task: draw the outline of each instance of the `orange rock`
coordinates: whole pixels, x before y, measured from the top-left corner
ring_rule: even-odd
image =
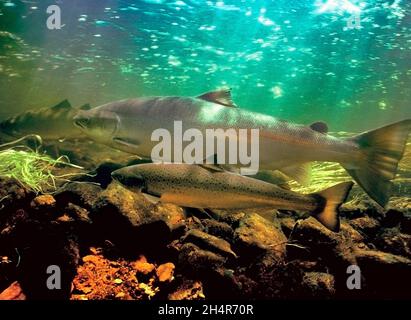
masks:
[[[153,264],[147,262],[147,260],[144,256],[140,256],[139,261],[138,259],[135,263],[134,261],[133,268],[139,273],[141,273],[146,275],[154,271],[155,267]]]
[[[40,195],[33,199],[32,203],[31,201],[31,206],[34,207],[35,207],[54,206],[56,203],[56,201],[52,195]]]
[[[175,266],[173,263],[166,263],[159,266],[156,271],[157,276],[160,282],[164,282],[168,281],[169,282],[173,280],[173,277]]]
[[[0,294],[0,300],[26,300],[26,297],[22,290],[22,289],[17,281],[15,281],[6,289],[2,292]]]

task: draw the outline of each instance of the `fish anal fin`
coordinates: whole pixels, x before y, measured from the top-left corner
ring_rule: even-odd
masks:
[[[222,105],[228,107],[238,108],[237,107],[237,106],[232,100],[231,93],[231,89],[223,89],[221,90],[208,92],[203,94],[199,96],[196,98]]]
[[[292,166],[290,166],[279,169],[282,173],[296,181],[302,185],[305,186],[309,184],[311,179],[311,167],[310,163],[303,163],[305,164],[300,164]]]

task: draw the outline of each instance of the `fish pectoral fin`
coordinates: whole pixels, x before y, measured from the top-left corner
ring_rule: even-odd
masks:
[[[219,166],[218,165],[210,164],[199,164],[199,166],[211,172],[224,172],[225,170]]]
[[[213,154],[213,155],[204,159],[203,164],[199,164],[199,166],[203,168],[212,172],[238,172],[235,167],[228,165],[218,164],[217,158],[217,154]]]
[[[139,142],[134,140],[120,137],[115,137],[114,136],[113,141],[122,145],[127,146],[133,148],[137,148],[139,146]]]
[[[199,96],[196,98],[222,105],[228,107],[238,108],[237,107],[237,106],[232,100],[231,93],[231,89],[223,89],[221,90],[208,92],[203,94]]]
[[[311,178],[311,167],[310,163],[303,163],[305,164],[301,164],[287,167],[279,169],[282,173],[296,181],[302,185],[305,186],[309,185]]]
[[[69,109],[73,108],[72,107],[68,100],[66,99],[62,101],[56,105],[52,107],[51,108],[51,109],[56,110]]]
[[[158,204],[156,203],[160,202],[161,198],[157,196],[146,193],[142,192],[144,193],[142,193],[145,198],[151,203],[154,204]]]
[[[261,170],[256,174],[248,177],[252,178],[282,187],[283,188],[287,188],[287,183],[289,179],[289,178],[282,173],[283,172],[268,170]]]

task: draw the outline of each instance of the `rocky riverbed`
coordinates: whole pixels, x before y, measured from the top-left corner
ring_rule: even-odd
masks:
[[[307,218],[303,213],[270,210],[241,212],[186,210],[170,204],[153,205],[142,196],[128,191],[110,179],[110,172],[137,159],[127,159],[123,153],[102,153],[97,156],[82,157],[74,160],[93,171],[91,175],[82,177],[65,185],[52,194],[36,195],[11,179],[0,178],[0,299],[65,299],[80,300],[103,299],[135,299],[139,300],[160,299],[180,300],[215,299],[330,299],[411,298],[411,201],[409,192],[411,184],[406,170],[402,169],[400,179],[396,181],[394,194],[386,211],[379,210],[358,188],[354,189],[347,203],[341,208],[342,228],[341,233],[334,233],[326,229],[313,218]],[[361,290],[347,288],[348,270],[351,265],[359,266],[361,273]],[[333,165],[324,165],[315,171],[324,177],[326,171],[335,177],[323,181],[332,184],[348,178]],[[61,290],[50,290],[47,286],[49,266],[57,266],[61,271]],[[79,153],[77,144],[70,145],[67,141],[63,150],[71,150],[74,159]]]

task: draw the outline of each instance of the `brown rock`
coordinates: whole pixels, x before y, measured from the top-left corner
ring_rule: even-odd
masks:
[[[190,242],[195,244],[202,248],[207,250],[214,251],[222,255],[236,258],[237,257],[231,248],[231,245],[227,241],[201,231],[196,229],[187,232],[186,236],[184,237],[183,242]]]
[[[214,220],[215,219],[203,219],[201,222],[204,228],[204,231],[207,233],[223,239],[227,241],[232,241],[233,239],[234,231],[231,226],[226,223]]]
[[[368,237],[372,237],[380,230],[381,226],[381,224],[375,219],[368,216],[364,216],[364,217],[357,218],[355,219],[349,220],[349,224],[362,234],[367,236]]]
[[[99,195],[103,189],[99,186],[89,183],[75,183],[73,182],[66,185],[59,191],[55,194],[55,198],[59,204],[63,205],[70,202],[79,206],[87,209],[91,209],[94,205]]]
[[[195,273],[198,271],[203,271],[208,272],[218,270],[225,263],[227,259],[215,253],[205,250],[200,249],[199,247],[191,243],[186,243],[181,247],[178,258],[179,264],[180,265],[190,271],[192,271]]]
[[[399,233],[398,229],[387,229],[382,232],[375,241],[376,246],[383,251],[392,253],[397,255],[401,255],[406,257],[411,258],[411,235],[402,233]]]
[[[302,285],[307,293],[310,297],[323,298],[332,298],[335,294],[335,280],[332,274],[317,272],[306,272],[303,277],[303,281]]]
[[[166,263],[157,267],[156,272],[158,278],[160,282],[171,282],[173,279],[173,277],[175,266],[173,263]]]
[[[361,273],[365,280],[365,282],[361,284],[361,291],[367,299],[373,298],[396,299],[394,298],[405,299],[409,299],[410,295],[411,279],[411,260],[404,257],[375,250],[364,250],[356,249],[355,253]]]
[[[292,231],[294,227],[296,222],[295,219],[294,219],[290,217],[280,218],[280,225],[282,230],[287,237],[291,234],[291,230]]]
[[[342,233],[345,238],[349,239],[353,242],[356,243],[360,243],[364,242],[364,236],[358,231],[354,228],[348,223],[346,221],[342,221],[341,224],[341,228],[340,232]]]
[[[260,254],[270,252],[281,262],[284,258],[287,239],[279,226],[278,226],[255,213],[251,213],[246,215],[240,222],[239,227],[235,230],[234,239],[235,244],[239,249],[239,255],[243,258],[253,259]]]
[[[203,287],[201,282],[199,281],[188,280],[184,279],[182,284],[177,288],[177,290],[172,293],[169,294],[168,297],[169,300],[200,300],[205,298],[205,296],[203,292]]]
[[[0,294],[0,300],[26,300],[26,297],[20,285],[17,281],[15,281],[7,288],[2,292]]]
[[[295,245],[299,245],[304,248],[309,252],[311,257],[323,257],[330,262],[336,264],[344,262],[350,264],[355,264],[355,258],[353,254],[353,243],[351,239],[347,237],[345,231],[336,233],[326,228],[314,218],[311,217],[304,220],[300,220],[296,225],[290,237],[289,242]]]

